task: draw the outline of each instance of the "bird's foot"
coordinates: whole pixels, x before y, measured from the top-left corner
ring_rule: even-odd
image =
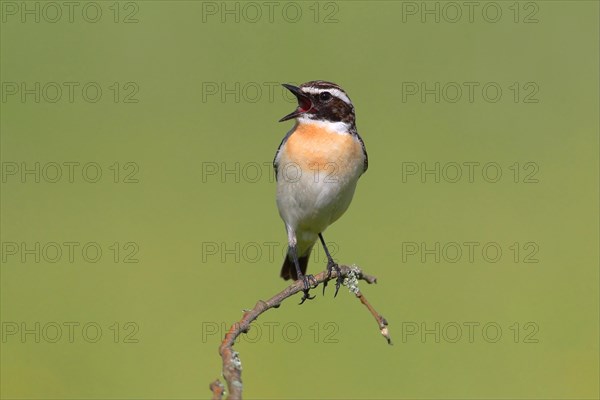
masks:
[[[314,276],[309,274],[310,275],[303,275],[301,278],[304,284],[303,295],[299,304],[300,305],[302,305],[307,299],[310,300],[314,299],[317,296],[310,296],[309,291],[310,289],[314,284],[315,288],[318,284],[318,283]]]
[[[330,278],[331,276],[332,271],[335,270],[338,275],[336,279],[336,287],[334,295],[334,299],[336,297],[340,287],[343,283],[343,279],[341,275],[341,270],[339,267],[339,265],[332,260],[330,260],[327,265],[327,278]],[[323,296],[325,293],[325,289],[328,283],[328,280],[325,280],[323,284]]]

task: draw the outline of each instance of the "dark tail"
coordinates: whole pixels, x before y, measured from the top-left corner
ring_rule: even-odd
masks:
[[[281,271],[280,276],[285,280],[290,280],[288,279],[297,280],[298,278],[296,268],[293,261],[291,257],[288,252],[285,258]],[[309,250],[305,256],[299,257],[299,263],[300,269],[303,275],[306,273],[309,259],[311,251]]]

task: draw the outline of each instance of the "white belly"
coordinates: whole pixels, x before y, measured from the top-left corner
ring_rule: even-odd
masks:
[[[277,203],[280,215],[290,232],[296,237],[299,254],[304,254],[304,250],[310,248],[321,232],[343,215],[349,206],[355,191],[357,181],[364,171],[365,156],[359,139],[349,133],[333,131],[318,124],[299,124],[281,148],[276,157],[277,171]]]
[[[278,178],[277,191],[277,203],[280,215],[285,222],[296,231],[307,231],[316,235],[324,230],[344,213],[350,205],[360,173],[347,174],[346,176],[337,176],[331,172],[303,171],[296,170],[295,177],[290,176],[286,177],[286,173],[282,173]],[[292,170],[290,166],[288,173]]]
[[[332,166],[321,171],[313,170],[300,170],[296,163],[286,163],[281,159],[278,170],[277,193],[277,203],[280,215],[287,227],[295,233],[297,242],[298,254],[305,254],[318,239],[318,234],[324,232],[326,228],[342,216],[349,206],[352,200],[358,180],[362,172],[362,161],[357,160],[357,167],[341,173]]]

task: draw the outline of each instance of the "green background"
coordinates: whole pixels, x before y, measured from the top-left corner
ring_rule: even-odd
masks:
[[[227,327],[258,301],[281,291],[286,285],[278,276],[286,235],[274,202],[275,186],[267,165],[291,123],[276,123],[295,106],[278,86],[269,99],[267,84],[321,79],[335,81],[347,90],[357,109],[357,125],[369,152],[370,166],[346,215],[325,233],[341,263],[355,263],[379,278],[379,285],[360,288],[388,321],[395,346],[387,346],[365,308],[343,287],[335,301],[332,290],[299,308],[296,297],[260,318],[248,341],[236,344],[243,364],[244,394],[252,398],[598,398],[598,3],[594,1],[518,2],[519,20],[514,23],[514,2],[496,2],[504,14],[496,24],[485,21],[478,6],[471,23],[465,15],[457,23],[403,14],[404,3],[387,1],[296,2],[303,14],[296,23],[291,8],[285,19],[279,2],[271,23],[265,12],[256,23],[251,8],[239,17],[203,14],[203,3],[190,1],[141,1],[120,5],[119,23],[113,22],[113,2],[99,2],[103,16],[98,23],[86,23],[77,7],[73,21],[37,22],[4,13],[1,29],[1,81],[5,83],[97,82],[104,92],[97,103],[86,102],[77,89],[72,104],[65,93],[57,103],[9,95],[1,102],[1,156],[3,165],[98,162],[104,174],[98,183],[87,183],[77,169],[73,184],[64,177],[55,183],[8,175],[2,185],[2,242],[43,246],[50,242],[98,243],[104,253],[97,263],[86,262],[78,251],[72,263],[65,254],[55,263],[3,253],[1,272],[1,394],[3,398],[207,398],[209,382],[220,376],[219,340]],[[408,162],[445,165],[468,162],[499,163],[504,174],[497,183],[488,183],[477,168],[473,182],[401,175]],[[403,101],[403,83],[480,82],[473,101],[410,97]],[[472,241],[480,244],[471,263],[465,253],[457,262],[405,254],[407,243],[416,243],[421,249]],[[511,164],[535,163],[537,183],[514,182]],[[36,344],[34,336],[7,335],[10,326],[33,328],[36,322],[49,328]],[[496,82],[504,91],[496,103],[483,100],[480,88],[487,82]],[[98,343],[88,343],[80,328],[91,321],[103,329]],[[498,263],[485,260],[480,248],[491,241],[504,251]],[[209,95],[205,89],[214,84],[235,89],[236,81],[247,93]],[[495,344],[481,332],[487,322],[501,327],[502,335]],[[138,85],[137,103],[123,103],[127,81]],[[138,244],[137,263],[123,263],[127,242]],[[136,183],[123,183],[126,162],[137,164]],[[216,166],[240,171],[223,176],[203,174],[203,167]],[[410,327],[433,329],[440,323],[439,344],[434,335],[408,334]],[[537,245],[536,263],[524,263],[528,241]],[[535,103],[524,102],[528,81],[538,86]],[[308,267],[313,273],[325,268],[321,250]],[[49,322],[64,326],[57,344],[46,340],[54,335]],[[65,322],[80,323],[71,344]],[[109,87],[116,81],[122,88],[116,103]],[[516,81],[522,87],[517,103],[509,87]],[[479,323],[471,342],[464,323]],[[120,162],[119,183],[114,183],[111,165]],[[116,263],[109,246],[117,241],[121,249]],[[517,241],[521,249],[516,263],[510,246]],[[535,10],[536,23],[524,23],[524,17]],[[462,327],[462,337],[453,344],[456,324]],[[138,23],[122,23],[133,10]],[[120,334],[114,344],[115,322]]]

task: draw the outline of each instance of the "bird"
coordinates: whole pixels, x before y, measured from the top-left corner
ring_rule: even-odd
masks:
[[[285,280],[302,280],[304,287],[301,303],[315,297],[308,294],[312,284],[316,282],[314,276],[306,274],[309,258],[316,241],[320,240],[328,260],[327,269],[329,276],[334,269],[339,272],[339,267],[330,254],[323,237],[323,232],[344,214],[351,202],[359,179],[368,169],[368,157],[364,141],[358,133],[354,106],[346,92],[336,83],[316,79],[297,86],[286,84],[281,84],[297,98],[298,106],[294,111],[281,118],[279,122],[295,119],[295,124],[282,140],[276,152],[273,163],[276,180],[276,203],[287,233],[288,247],[280,275]],[[338,274],[334,298],[338,292],[342,279]],[[324,293],[327,280],[322,288]]]

